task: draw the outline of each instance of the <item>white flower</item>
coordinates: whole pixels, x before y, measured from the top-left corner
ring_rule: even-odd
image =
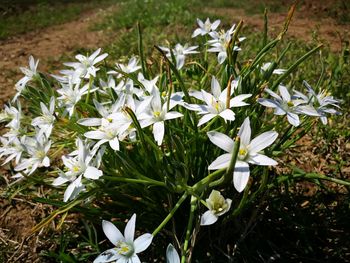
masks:
[[[70,154],[72,156],[63,156],[62,159],[64,166],[65,164],[66,171],[65,173],[61,172],[59,173],[59,177],[54,180],[53,185],[58,186],[63,184],[67,182],[72,182],[67,188],[64,195],[64,202],[74,199],[77,194],[85,188],[81,182],[82,177],[93,180],[99,179],[102,176],[103,172],[97,168],[101,165],[100,164],[104,149],[99,151],[95,160],[92,160],[96,153],[96,150],[91,150],[89,144],[85,145],[79,137],[77,140],[77,150]]]
[[[259,153],[261,151],[272,144],[277,138],[278,134],[273,131],[264,132],[264,133],[251,140],[251,131],[249,117],[247,117],[240,128],[238,135],[240,138],[240,146],[234,170],[233,179],[234,186],[238,192],[242,192],[248,183],[250,172],[248,163],[256,165],[268,166],[271,165],[277,165],[277,162],[270,158],[264,155]],[[226,168],[229,166],[231,159],[234,143],[234,141],[226,135],[218,132],[211,131],[207,133],[211,142],[227,152],[227,153],[220,156],[209,165],[208,170],[214,170]]]
[[[215,31],[216,29],[219,25],[221,21],[219,20],[217,20],[212,23],[211,23],[209,18],[207,18],[205,22],[204,22],[197,18],[197,23],[199,27],[193,32],[192,37],[193,38],[199,35],[201,35],[203,36],[210,33],[211,31]]]
[[[128,74],[135,72],[140,69],[141,69],[141,66],[138,65],[138,59],[135,57],[131,57],[127,65],[125,65],[121,63],[116,63],[116,67],[118,70]],[[117,76],[117,78],[120,78],[124,76],[120,73],[116,71],[109,71],[108,74],[116,74]]]
[[[153,89],[156,88],[158,89],[156,85],[157,82],[159,78],[159,76],[151,80],[149,80],[145,79],[145,78],[141,72],[139,73],[138,74],[138,80],[144,87],[148,93],[152,93]]]
[[[13,106],[9,105],[10,106],[6,105],[3,107],[5,108],[3,112],[0,113],[0,122],[9,121],[9,122],[6,126],[6,127],[10,127],[16,122],[22,118],[22,114],[20,101],[18,99],[17,104],[17,108]]]
[[[207,207],[208,205],[209,210],[204,213],[201,218],[201,225],[210,225],[214,223],[218,220],[218,217],[224,214],[230,209],[232,201],[231,199],[226,199],[222,196],[220,192],[216,190],[212,190],[211,194],[210,194],[208,199],[206,199]]]
[[[29,175],[33,173],[37,168],[42,167],[49,167],[50,165],[50,160],[47,154],[51,146],[51,141],[47,140],[46,136],[37,134],[35,138],[29,138],[25,141],[25,145],[24,146],[29,156],[29,158],[28,159],[24,159],[15,167],[15,171],[23,171]]]
[[[118,139],[119,133],[119,127],[112,123],[106,122],[108,123],[103,123],[99,129],[93,131],[89,131],[84,134],[85,137],[91,139],[98,140],[100,141],[96,143],[95,147],[98,147],[103,144],[107,142],[108,142],[111,148],[116,151],[119,151],[119,137]]]
[[[166,251],[166,263],[180,263],[180,258],[176,250],[172,244],[169,244]]]
[[[292,98],[287,89],[285,86],[279,85],[279,91],[281,95],[281,96],[278,95],[274,92],[269,89],[265,89],[266,92],[271,95],[274,99],[269,99],[259,98],[258,101],[260,104],[266,107],[270,107],[275,109],[274,114],[277,115],[287,115],[288,122],[294,126],[299,126],[300,122],[299,118],[297,114],[300,113],[299,106],[298,108],[299,105],[304,103],[304,101],[299,99]]]
[[[174,49],[172,49],[173,55],[175,56],[176,62],[176,66],[178,70],[182,68],[184,65],[186,55],[191,54],[195,54],[200,52],[194,50],[198,48],[198,46],[188,46],[186,43],[183,47],[180,43],[176,44]],[[171,59],[171,54],[170,49],[165,47],[161,47],[162,50],[166,52],[167,52],[167,57]]]
[[[57,91],[61,96],[57,98],[60,102],[60,106],[62,106],[66,108],[66,112],[68,112],[70,118],[73,114],[76,103],[77,103],[81,100],[82,96],[88,93],[88,84],[84,86],[80,89],[78,84],[74,86],[71,82],[67,85],[63,85],[63,87],[62,88],[57,90]],[[94,92],[94,88],[89,91]]]
[[[155,89],[153,91],[153,96],[150,107],[149,112],[145,112],[141,115],[140,113],[140,124],[142,128],[148,127],[153,124],[153,132],[154,138],[157,142],[158,145],[161,145],[164,137],[165,128],[164,125],[164,121],[181,117],[183,116],[180,112],[172,111],[168,112],[167,107],[167,102],[162,105],[159,90]],[[169,106],[169,110],[171,109]]]
[[[102,223],[103,230],[105,234],[110,241],[115,247],[111,249],[105,251],[98,256],[92,263],[100,263],[116,261],[116,263],[142,263],[137,255],[137,254],[142,252],[147,249],[152,242],[153,236],[149,233],[144,234],[135,239],[134,238],[135,232],[136,214],[134,214],[128,222],[125,228],[124,235],[122,234],[114,224],[108,221],[103,220]]]
[[[16,101],[18,97],[24,89],[27,83],[31,80],[38,74],[37,72],[37,68],[39,61],[38,59],[36,62],[32,55],[29,58],[29,68],[25,67],[20,67],[20,69],[25,76],[18,81],[15,85],[17,92],[14,97],[12,101]]]
[[[42,114],[42,115],[33,119],[31,124],[40,128],[41,132],[43,132],[47,138],[50,136],[53,126],[55,119],[54,113],[55,109],[55,98],[51,96],[49,107],[48,109],[45,104],[41,102],[40,103]]]
[[[14,159],[15,160],[15,164],[17,164],[20,162],[22,154],[26,151],[25,145],[26,137],[27,136],[22,136],[19,140],[16,136],[10,141],[3,137],[0,137],[1,142],[3,146],[1,147],[0,148],[0,158],[4,157],[2,156],[7,156],[7,157],[2,165],[6,164]]]
[[[136,97],[140,97],[143,95],[143,91],[135,87],[134,88],[134,83],[132,79],[128,79],[125,81],[121,81],[114,89],[118,96],[118,100],[120,101],[120,105],[124,105],[125,104],[131,107],[135,107],[135,102],[134,95],[138,96]]]
[[[99,48],[89,57],[79,54],[74,57],[80,62],[72,62],[64,63],[64,65],[75,68],[74,69],[73,79],[77,78],[76,77],[88,79],[91,76],[96,77],[96,72],[100,69],[93,66],[98,63],[107,57],[109,55],[106,53],[99,55],[100,51],[101,53],[101,48]]]
[[[338,104],[342,101],[333,98],[328,92],[324,90],[317,94],[307,82],[303,81],[304,86],[308,89],[308,96],[305,95],[299,92],[295,91],[296,95],[295,96],[301,99],[307,105],[302,105],[299,111],[307,115],[314,116],[319,116],[323,124],[326,125],[327,123],[327,114],[340,114],[340,112],[331,107],[340,108]]]
[[[235,121],[235,113],[229,108],[235,107],[239,107],[249,105],[242,101],[252,96],[249,94],[242,94],[235,97],[230,100],[228,107],[226,106],[227,100],[227,88],[222,91],[220,85],[215,77],[212,77],[211,86],[211,94],[203,90],[201,91],[201,95],[194,95],[199,99],[204,101],[207,105],[187,104],[186,107],[191,110],[199,111],[199,114],[204,116],[198,121],[198,126],[200,126],[217,116],[221,117],[226,121]],[[231,89],[231,94],[230,92],[229,96],[233,95],[234,89]]]
[[[208,44],[212,45],[211,46],[211,48],[207,50],[210,52],[218,53],[218,60],[219,64],[221,64],[226,60],[227,56],[227,48],[228,48],[232,38],[232,36],[235,30],[235,25],[233,25],[228,31],[212,32],[211,31],[210,35],[213,39],[208,41]],[[239,47],[234,45],[233,50],[235,51],[239,51],[242,49]],[[239,40],[237,41],[241,42],[246,38],[244,37],[242,37],[237,39]]]

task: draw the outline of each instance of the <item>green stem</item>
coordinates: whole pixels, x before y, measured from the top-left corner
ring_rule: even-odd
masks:
[[[279,77],[273,84],[272,87],[269,88],[272,90],[276,90],[276,89],[281,82],[290,75],[292,71],[293,71],[304,61],[308,58],[314,53],[320,49],[323,45],[324,44],[321,44],[319,45],[307,53],[296,61],[292,66],[288,68],[286,72]]]
[[[85,101],[86,104],[88,104],[90,96],[90,92],[93,81],[93,77],[90,75],[89,83],[88,87],[88,91]]]
[[[185,238],[183,251],[181,259],[181,263],[186,263],[186,257],[190,239],[192,230],[194,218],[194,214],[196,210],[197,206],[196,202],[197,200],[197,198],[193,196],[191,198],[190,214],[186,231],[186,236]]]
[[[204,178],[200,181],[198,182],[192,187],[193,191],[196,191],[203,189],[203,187],[205,187],[218,176],[224,173],[227,169],[223,168],[223,169],[216,170],[216,171],[210,174]],[[202,191],[198,191],[200,192]]]
[[[106,175],[101,178],[103,178],[110,181],[124,182],[129,183],[135,183],[144,184],[161,186],[165,187],[166,185],[165,183],[155,180],[149,178],[147,179],[140,179],[128,178],[117,176],[106,176]]]
[[[170,212],[167,216],[157,228],[153,231],[152,235],[155,236],[158,232],[162,230],[162,229],[167,223],[174,215],[177,210],[181,205],[185,199],[186,199],[188,195],[187,192],[185,192],[178,201]]]

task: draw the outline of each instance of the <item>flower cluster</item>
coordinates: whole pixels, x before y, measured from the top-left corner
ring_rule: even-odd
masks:
[[[291,129],[309,120],[309,116],[319,117],[325,125],[329,114],[339,114],[339,101],[325,91],[315,92],[306,81],[307,95],[290,89],[281,83],[269,86],[271,74],[281,75],[289,73],[283,69],[276,69],[277,65],[271,62],[250,64],[240,71],[241,67],[230,64],[233,54],[238,55],[244,37],[239,37],[240,26],[233,25],[229,30],[218,30],[220,19],[212,23],[208,19],[204,22],[197,19],[198,27],[191,36],[205,38],[205,52],[197,51],[201,45],[195,46],[176,44],[175,48],[159,47],[160,52],[169,67],[163,67],[158,75],[145,69],[144,58],[135,56],[126,61],[107,66],[107,54],[98,49],[90,55],[77,55],[75,62],[64,63],[68,68],[61,70],[59,74],[47,76],[38,72],[38,63],[31,55],[28,68],[20,68],[25,75],[16,85],[17,92],[11,104],[6,105],[0,116],[0,122],[6,122],[5,131],[0,137],[0,157],[4,159],[4,164],[13,163],[16,178],[25,178],[36,173],[38,169],[49,170],[56,178],[48,178],[56,190],[65,186],[63,201],[67,202],[78,198],[81,192],[101,187],[111,178],[117,182],[135,183],[164,187],[165,195],[182,193],[185,200],[189,195],[194,210],[201,207],[207,209],[200,218],[200,225],[212,225],[231,209],[232,199],[223,197],[229,194],[226,182],[233,184],[236,196],[248,188],[258,171],[268,171],[264,167],[277,165],[276,156],[269,147],[278,148],[282,140],[277,140],[281,132],[285,133],[283,125],[274,125],[284,120],[271,117],[263,106],[273,109],[275,115],[286,115]],[[151,234],[144,234],[135,239],[135,213],[126,225],[124,235],[110,222],[102,221],[103,232],[115,247],[100,254],[94,262],[140,263],[138,255],[149,247],[155,234],[163,228],[184,200],[180,199],[163,223]],[[187,55],[202,54],[206,54],[204,61],[213,64],[206,68],[195,63],[185,63]],[[174,246],[169,245],[167,252],[167,262],[181,262]],[[27,109],[22,111],[21,100],[31,103]],[[207,59],[210,53],[217,53],[217,57]],[[200,70],[199,79],[191,75]],[[263,90],[271,98],[262,98]],[[264,122],[266,115],[270,119]]]

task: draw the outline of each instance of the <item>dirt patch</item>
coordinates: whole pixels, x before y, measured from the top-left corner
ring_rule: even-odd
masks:
[[[97,21],[102,18],[109,12],[117,7],[110,7],[109,9],[96,12],[90,12],[85,14],[78,20],[40,30],[11,38],[0,42],[0,88],[0,103],[1,105],[9,99],[15,92],[14,85],[21,76],[19,69],[20,66],[24,66],[28,64],[28,56],[33,55],[36,59],[40,59],[39,67],[39,71],[45,71],[48,67],[56,64],[61,67],[59,60],[63,54],[68,55],[81,48],[90,49],[101,47],[107,42],[111,35],[108,36],[100,31],[92,31],[88,29]]]
[[[342,45],[345,40],[349,40],[348,37],[350,34],[350,24],[339,24],[336,19],[329,17],[318,17],[317,20],[313,18],[320,12],[317,6],[313,8],[308,8],[307,6],[303,6],[300,10],[296,11],[289,27],[287,34],[289,37],[293,37],[307,42],[311,42],[315,36],[319,41],[330,47],[331,51],[338,52],[342,50]],[[226,8],[211,8],[205,10],[206,12],[226,17],[232,17],[234,21],[238,21],[243,20],[245,24],[249,26],[258,32],[259,32],[263,29],[264,23],[263,15],[247,15],[244,10],[240,9]],[[269,13],[268,15],[269,31],[271,35],[276,36],[281,30],[285,21],[286,13]]]

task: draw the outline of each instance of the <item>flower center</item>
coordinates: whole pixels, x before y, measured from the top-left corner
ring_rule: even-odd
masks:
[[[80,167],[78,166],[73,166],[72,169],[74,173],[75,171],[75,173],[80,171]]]
[[[291,101],[288,101],[287,104],[289,107],[293,107],[294,105],[295,104]]]
[[[240,160],[244,160],[246,157],[248,153],[248,151],[244,148],[240,148],[238,153],[238,157]]]
[[[36,152],[35,156],[39,159],[44,159],[46,155],[46,153],[44,151],[40,150]]]
[[[115,250],[116,250],[118,254],[125,256],[129,256],[133,255],[134,251],[134,250],[133,246],[127,243],[122,241],[118,241],[116,245]]]
[[[155,117],[159,117],[161,113],[160,111],[155,111],[154,114]]]

